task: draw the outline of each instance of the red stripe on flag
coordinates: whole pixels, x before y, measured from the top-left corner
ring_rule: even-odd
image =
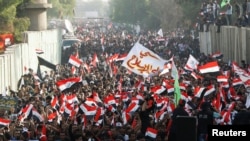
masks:
[[[199,67],[200,74],[201,73],[206,73],[215,72],[219,71],[220,68],[217,61],[213,61],[215,62],[209,62],[204,65]]]
[[[74,56],[72,55],[71,55],[68,62],[73,65],[77,67],[79,67],[82,63],[82,61]]]

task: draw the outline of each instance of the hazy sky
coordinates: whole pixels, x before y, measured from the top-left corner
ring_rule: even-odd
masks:
[[[92,1],[90,0],[83,0],[81,1],[87,2],[88,1]],[[105,2],[110,1],[108,0],[101,0]]]

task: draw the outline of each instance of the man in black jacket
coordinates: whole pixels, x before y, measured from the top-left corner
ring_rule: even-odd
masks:
[[[236,103],[236,108],[237,112],[235,116],[234,117],[232,124],[235,125],[247,125],[245,124],[249,125],[250,123],[250,111],[246,109],[245,105],[242,103],[244,102],[238,101]]]
[[[177,132],[176,134],[177,130],[176,132],[177,125],[176,121],[178,116],[189,116],[189,114],[185,111],[184,106],[185,108],[186,101],[184,100],[180,100],[178,106],[174,109],[173,113],[172,118],[171,117],[172,123],[170,129],[169,135],[168,137],[168,141],[176,141],[176,136]]]
[[[201,112],[200,110],[197,114],[198,124],[197,128],[198,134],[197,132],[198,137],[198,141],[205,141],[207,136],[208,131],[207,130],[208,125],[213,125],[213,113],[210,109],[210,103],[206,102],[203,102],[201,105]]]

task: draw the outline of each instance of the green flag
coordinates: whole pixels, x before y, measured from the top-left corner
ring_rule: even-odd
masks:
[[[174,84],[174,94],[175,106],[176,108],[179,103],[180,98],[181,100],[181,93],[179,84],[179,80],[177,79],[175,79]]]
[[[221,8],[225,6],[229,1],[230,3],[230,0],[222,0],[221,4]]]
[[[180,98],[181,100],[181,93],[179,83],[179,78],[178,71],[175,65],[174,60],[172,63],[171,75],[174,79],[174,97],[175,105],[176,107],[179,103]]]

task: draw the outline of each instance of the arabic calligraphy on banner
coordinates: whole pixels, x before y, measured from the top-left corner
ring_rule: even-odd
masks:
[[[10,110],[10,108],[16,108],[18,101],[17,99],[9,97],[5,98],[1,98],[0,101],[0,115],[2,115],[3,114],[5,110]]]
[[[124,60],[122,66],[126,67],[129,70],[139,75],[148,76],[152,74],[158,73],[161,69],[162,70],[166,61],[156,54],[139,43],[136,43],[130,51],[127,56]]]

